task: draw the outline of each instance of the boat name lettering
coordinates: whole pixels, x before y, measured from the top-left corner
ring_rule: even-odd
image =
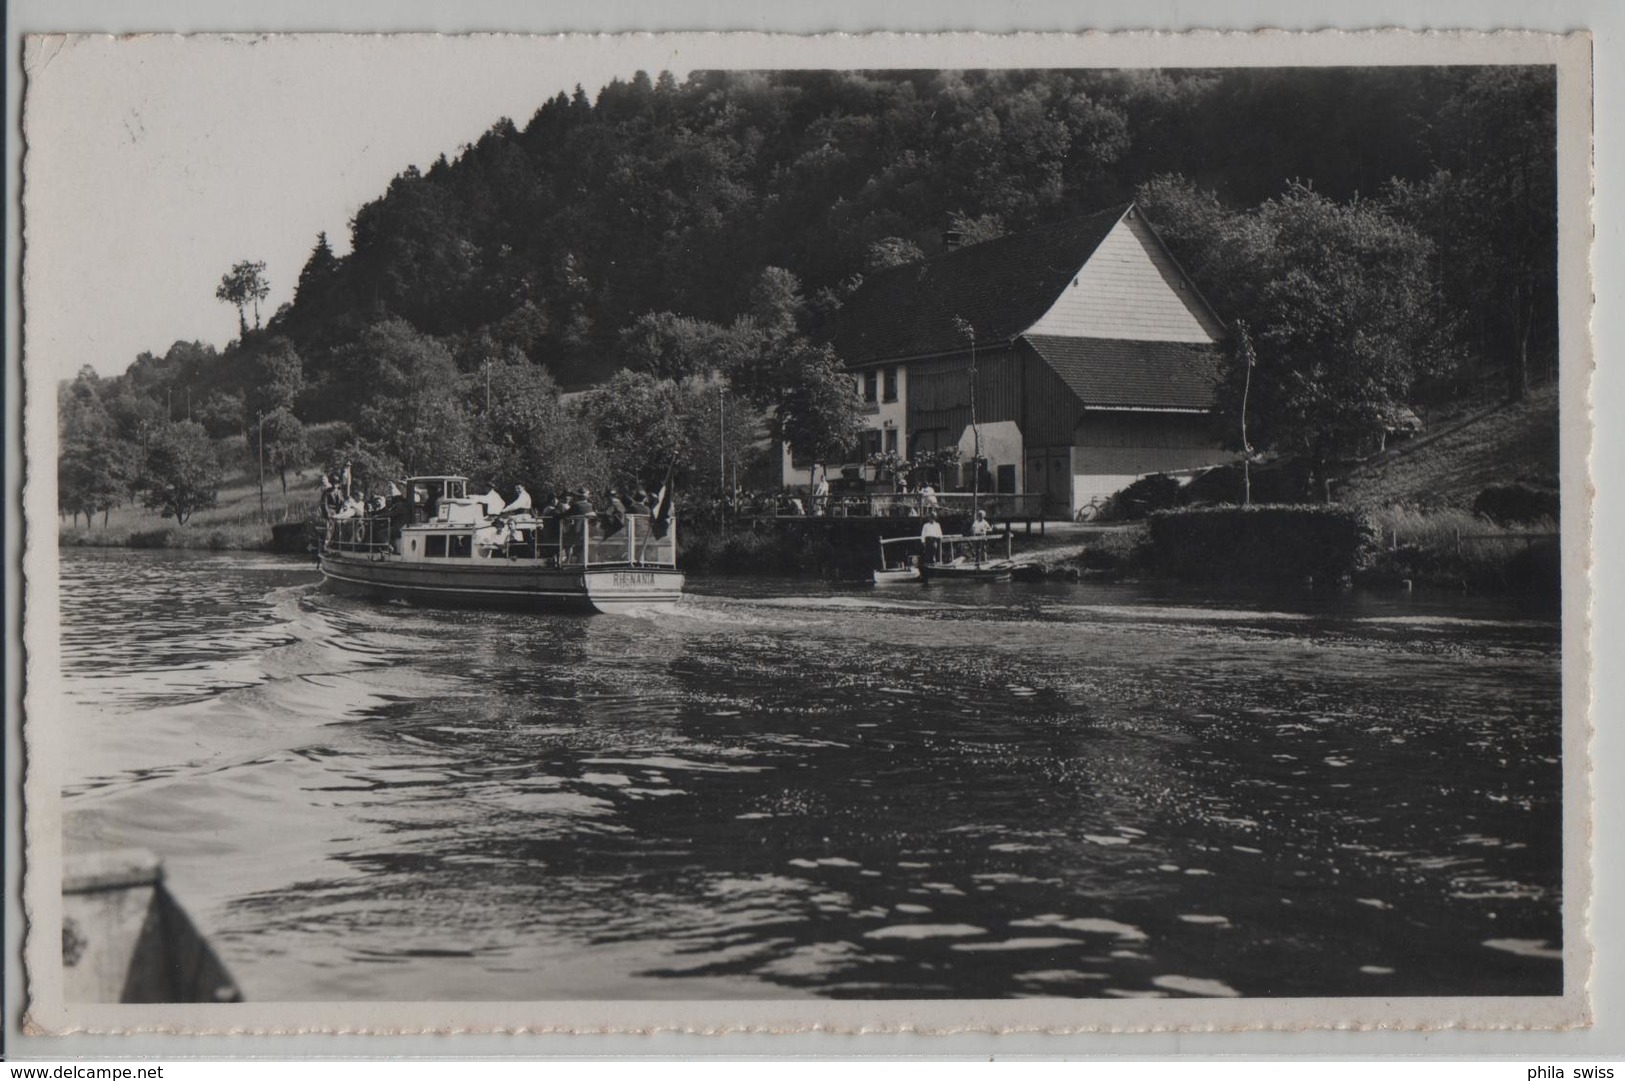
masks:
[[[656,585],[656,575],[648,572],[615,572],[613,576],[613,583],[618,586],[639,585]]]

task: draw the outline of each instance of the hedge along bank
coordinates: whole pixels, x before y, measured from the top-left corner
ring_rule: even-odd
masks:
[[[1376,528],[1364,510],[1344,505],[1253,505],[1180,508],[1155,512],[1148,517],[1149,566],[1156,573],[1188,581],[1241,581],[1286,584],[1311,579],[1318,585],[1337,584],[1349,580],[1375,546]]]

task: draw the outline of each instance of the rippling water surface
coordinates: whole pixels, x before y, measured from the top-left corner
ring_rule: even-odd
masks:
[[[1343,598],[1322,606],[1090,585],[953,585],[881,592],[797,582],[702,582],[680,606],[650,617],[559,617],[438,611],[330,597],[307,562],[261,556],[71,551],[63,553],[63,654],[73,751],[65,788],[69,850],[134,844],[164,855],[172,884],[253,1000],[436,999],[1544,994],[1561,992],[1559,627],[1554,616],[1418,598]]]

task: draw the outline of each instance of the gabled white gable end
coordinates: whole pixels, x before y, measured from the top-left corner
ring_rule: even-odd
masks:
[[[1217,341],[1224,331],[1136,211],[1130,211],[1107,235],[1051,308],[1024,333],[1051,336],[1204,343]]]

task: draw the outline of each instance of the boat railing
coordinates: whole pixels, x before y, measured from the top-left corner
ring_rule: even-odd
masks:
[[[327,549],[347,553],[373,556],[384,554],[391,549],[392,529],[391,519],[386,516],[363,516],[329,519],[325,545]]]
[[[583,548],[582,563],[587,566],[628,564],[633,566],[676,567],[676,520],[669,518],[662,536],[657,536],[653,516],[641,515],[626,515],[612,533],[610,524],[601,519],[604,535],[593,539]]]
[[[487,546],[487,554],[506,558],[540,560],[556,566],[598,566],[627,565],[641,567],[676,567],[676,521],[670,519],[659,536],[651,515],[626,515],[617,526],[610,518],[581,515],[542,519],[525,523],[501,540]]]
[[[1009,530],[983,534],[948,535],[941,538],[940,549],[944,562],[951,562],[955,557],[954,553],[957,548],[969,548],[969,559],[978,564],[995,558],[1012,559],[1012,535]],[[1002,557],[988,554],[988,545],[995,545],[1003,541],[1004,552]]]
[[[480,541],[476,555],[487,558],[538,560],[558,567],[627,565],[639,567],[676,567],[677,558],[676,519],[667,520],[665,530],[656,530],[652,515],[638,514],[615,520],[587,515],[512,521],[505,530]],[[325,547],[330,551],[379,558],[394,551],[394,524],[388,516],[329,519]]]

